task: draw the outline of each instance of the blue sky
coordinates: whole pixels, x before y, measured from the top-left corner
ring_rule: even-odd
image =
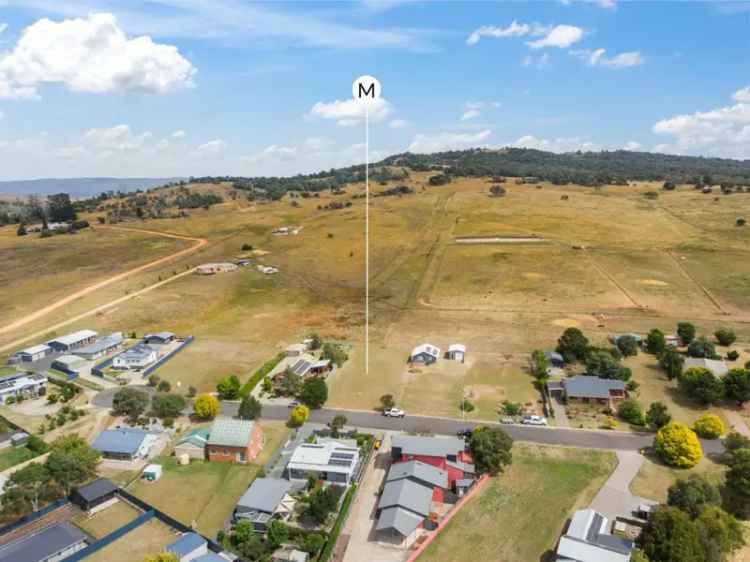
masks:
[[[383,87],[383,101],[371,114],[371,158],[407,150],[422,152],[477,146],[524,146],[556,151],[630,148],[640,150],[750,158],[750,3],[569,1],[491,3],[366,0],[358,2],[253,3],[239,0],[0,0],[0,179],[90,176],[158,176],[214,174],[287,175],[363,161],[364,128],[359,107],[349,102],[352,81],[361,74],[376,75]]]

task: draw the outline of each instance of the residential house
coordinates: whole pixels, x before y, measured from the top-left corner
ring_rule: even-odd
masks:
[[[104,509],[109,506],[118,501],[117,493],[118,489],[111,481],[105,478],[99,478],[87,484],[75,488],[71,495],[71,502],[89,514],[93,514]]]
[[[395,482],[399,480],[406,479],[428,487],[432,489],[432,501],[440,502],[444,502],[446,498],[446,491],[449,490],[449,480],[447,471],[417,460],[401,462],[392,464],[386,477],[386,483]]]
[[[556,562],[628,562],[634,546],[633,542],[611,534],[609,530],[609,523],[606,517],[591,509],[583,509],[575,512],[566,533],[561,537],[557,549]]]
[[[196,272],[200,275],[211,275],[219,273],[223,273],[237,271],[239,267],[235,264],[230,262],[223,262],[221,263],[209,263],[200,265],[196,268]]]
[[[206,447],[208,443],[210,432],[208,428],[198,428],[191,431],[178,440],[174,448],[174,453],[177,458],[187,455],[189,459],[205,460],[206,456]]]
[[[52,348],[49,346],[44,344],[40,344],[19,351],[14,354],[14,358],[18,361],[23,362],[33,362],[42,359],[52,352]]]
[[[124,343],[124,338],[122,332],[116,332],[105,337],[97,339],[94,343],[75,350],[75,355],[89,361],[92,361],[116,350]]]
[[[416,460],[448,472],[448,484],[451,489],[457,480],[471,477],[475,471],[472,457],[466,450],[465,440],[457,438],[412,436],[406,435],[399,435],[392,438],[391,456],[394,463],[406,462]]]
[[[564,357],[559,353],[555,351],[546,351],[544,354],[550,366],[556,368],[564,368],[565,364]]]
[[[319,360],[307,353],[303,353],[298,358],[289,368],[294,373],[302,377],[318,376],[326,374],[333,370],[332,362],[327,359],[323,359]]]
[[[88,546],[88,536],[69,522],[60,522],[34,533],[27,534],[0,546],[0,562],[57,562],[69,557]]]
[[[464,364],[466,352],[466,346],[462,344],[453,344],[449,346],[448,351],[447,357],[452,360],[459,361]]]
[[[288,480],[272,478],[257,478],[239,500],[233,513],[233,521],[247,520],[252,524],[254,531],[265,532],[271,521],[275,520],[287,521],[293,513],[296,501],[290,496],[292,485]]]
[[[180,562],[190,562],[198,560],[209,552],[207,541],[199,534],[192,532],[188,532],[181,535],[177,540],[166,547],[167,552],[175,554]]]
[[[560,393],[562,397],[569,402],[576,403],[595,403],[612,406],[612,402],[627,398],[626,384],[623,380],[605,379],[593,376],[582,375],[564,379],[557,385],[547,385],[551,394]]]
[[[712,372],[715,376],[720,377],[724,375],[728,372],[729,368],[723,360],[718,360],[703,358],[695,358],[689,357],[685,359],[683,370],[686,370],[692,368],[705,368]]]
[[[219,417],[214,422],[211,429],[207,445],[207,456],[209,461],[232,462],[243,464],[247,463],[255,459],[263,447],[263,435],[261,427],[253,421],[236,419],[225,417]]]
[[[157,350],[142,342],[141,342],[114,357],[112,365],[114,369],[129,370],[141,370],[156,362],[158,358]]]
[[[440,349],[428,343],[425,343],[417,346],[413,349],[409,359],[409,363],[420,363],[425,365],[429,365],[436,362],[440,356]]]
[[[642,335],[637,333],[624,333],[620,334],[615,334],[610,337],[610,341],[615,345],[617,345],[620,339],[626,336],[630,336],[635,340],[636,344],[640,345],[644,343],[644,339]]]
[[[9,396],[15,399],[19,396],[30,397],[34,397],[46,394],[47,377],[41,374],[30,372],[19,372],[12,374],[0,377],[0,404],[5,404]]]
[[[130,428],[124,428],[110,429],[102,431],[93,442],[92,447],[100,452],[105,459],[115,460],[132,461],[147,458],[149,455],[152,447],[158,439],[157,435],[140,429]]]
[[[326,439],[321,439],[319,443],[302,443],[294,450],[286,468],[288,477],[291,481],[301,483],[307,481],[309,475],[314,474],[324,481],[335,484],[347,485],[351,482],[360,458],[360,452],[355,443],[351,445],[340,440]]]
[[[92,343],[96,340],[97,332],[90,330],[82,330],[57,338],[48,341],[46,344],[57,352],[68,352],[83,347]]]
[[[143,339],[144,343],[148,344],[152,344],[163,345],[170,343],[175,340],[176,336],[170,332],[157,332],[159,333],[150,334],[146,335]]]
[[[66,354],[55,359],[51,364],[51,368],[64,373],[69,376],[79,376],[79,370],[85,365],[86,360],[76,355]]]
[[[400,479],[395,481],[386,482],[377,509],[377,523],[375,529],[379,541],[388,543],[403,548],[409,548],[417,538],[418,530],[424,526],[425,521],[431,514],[433,492],[432,488],[408,479]]]

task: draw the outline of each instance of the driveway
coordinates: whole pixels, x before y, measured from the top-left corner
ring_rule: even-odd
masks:
[[[360,485],[355,501],[342,534],[349,535],[348,545],[342,562],[401,562],[407,558],[411,551],[379,543],[373,541],[376,518],[376,509],[379,498],[380,487],[385,478],[387,470],[390,464],[391,434],[387,432],[380,449],[374,457],[374,462],[370,463]]]
[[[566,412],[565,404],[560,401],[557,397],[552,397],[550,400],[550,404],[554,413],[554,419],[557,426],[560,427],[569,428],[570,424],[569,419]]]
[[[632,515],[639,504],[656,504],[659,502],[633,495],[630,491],[630,485],[640,469],[644,461],[644,457],[640,453],[629,451],[617,451],[618,466],[591,503],[590,508],[599,512],[613,522],[618,515]]]

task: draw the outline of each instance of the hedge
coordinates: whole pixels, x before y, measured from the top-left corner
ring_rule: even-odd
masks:
[[[239,392],[240,398],[244,398],[250,394],[260,381],[264,379],[281,361],[285,357],[285,353],[280,353],[274,358],[263,364],[241,388]]]
[[[344,499],[336,521],[331,531],[327,542],[320,554],[316,562],[328,562],[329,559],[337,542],[340,533],[347,518],[350,507],[356,493],[357,488],[357,484],[352,484]]]

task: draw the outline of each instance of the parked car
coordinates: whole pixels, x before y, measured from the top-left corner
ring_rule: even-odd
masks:
[[[383,411],[383,415],[387,417],[404,418],[406,413],[402,410],[396,407],[386,410]]]
[[[522,424],[528,425],[543,426],[548,425],[545,417],[534,415],[530,416],[523,417]]]
[[[473,429],[466,429],[457,432],[457,437],[467,439],[471,437],[473,433]]]
[[[300,405],[302,403],[298,400],[294,400],[290,402],[288,406],[290,408],[294,408]]]
[[[506,416],[500,419],[500,423],[505,424],[514,424],[515,422],[514,418]]]

